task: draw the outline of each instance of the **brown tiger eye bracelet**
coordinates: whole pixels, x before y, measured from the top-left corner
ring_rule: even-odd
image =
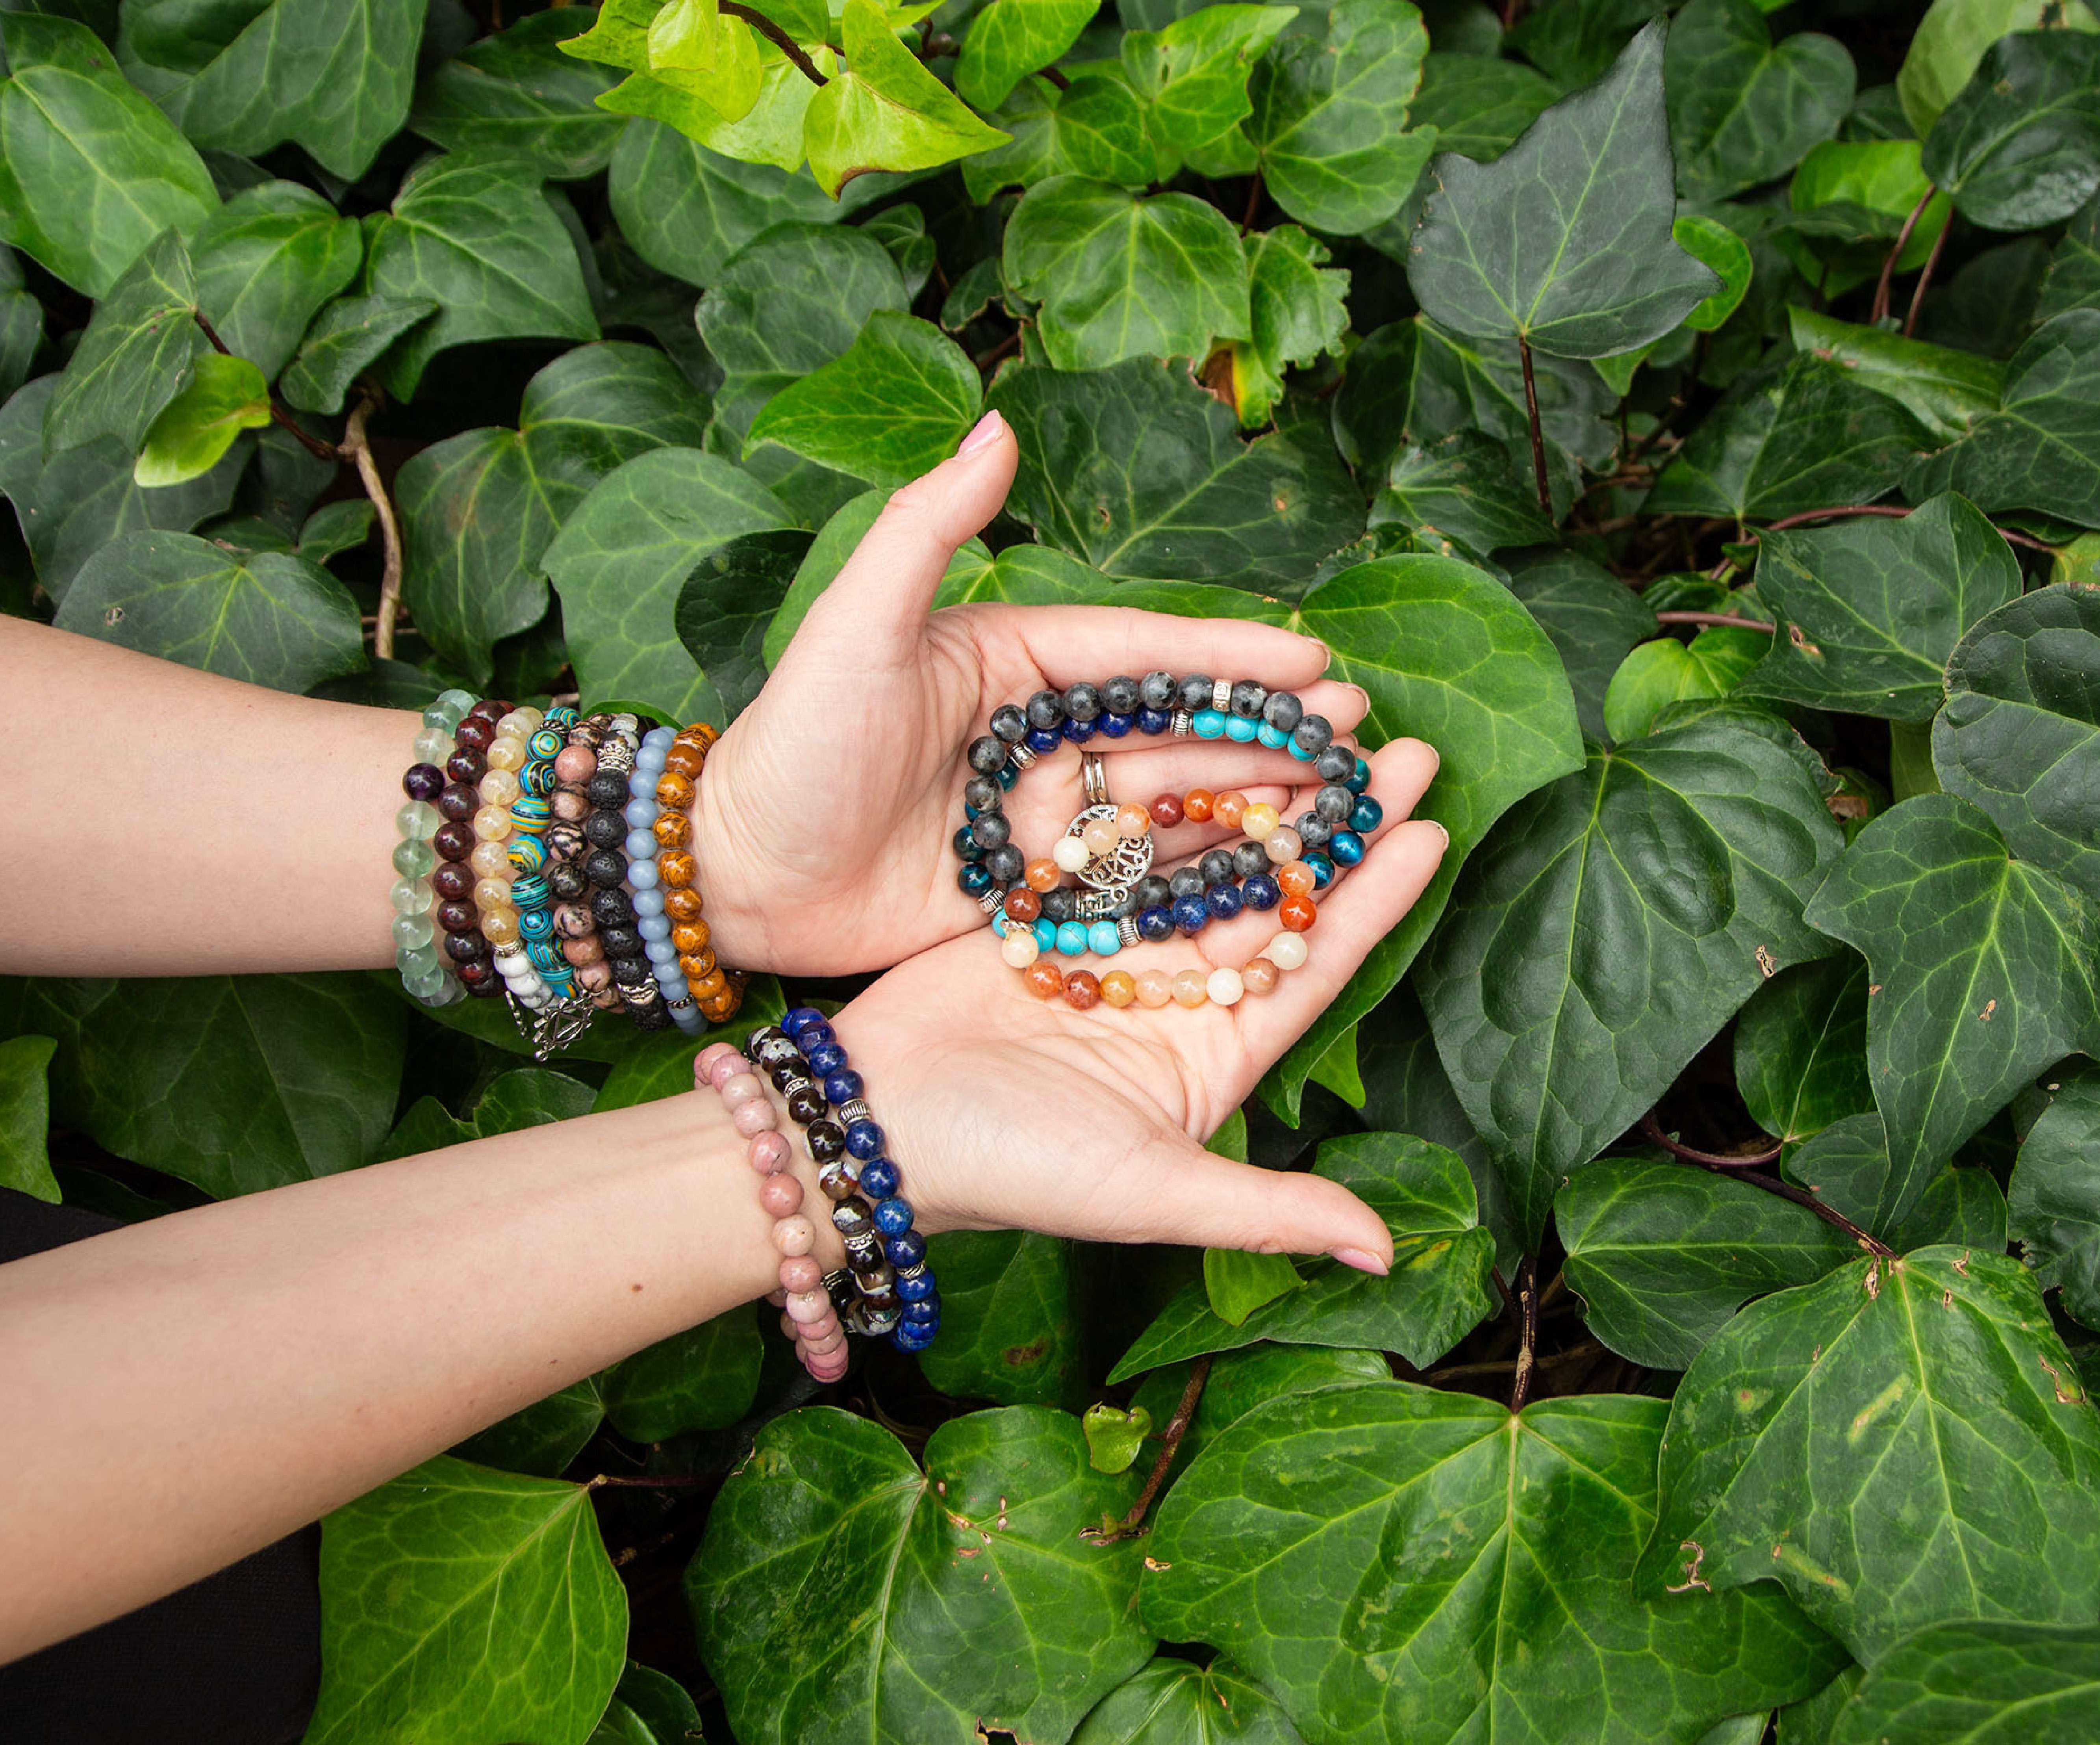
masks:
[[[661,811],[654,827],[660,849],[656,861],[665,914],[673,924],[672,940],[678,952],[678,964],[700,1014],[712,1025],[732,1018],[741,1005],[748,977],[721,965],[711,946],[700,895],[695,886],[697,861],[690,849],[690,813],[708,752],[719,735],[704,723],[683,728],[673,742],[655,791]]]

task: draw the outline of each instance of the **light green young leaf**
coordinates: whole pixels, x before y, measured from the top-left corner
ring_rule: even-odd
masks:
[[[46,1144],[49,1123],[46,1071],[57,1045],[51,1037],[29,1034],[0,1043],[0,1186],[55,1205],[61,1200],[60,1189],[51,1169]]]
[[[1053,177],[1070,175],[1137,188],[1157,179],[1157,152],[1146,135],[1145,108],[1119,69],[1101,70],[1097,65],[1059,89],[1046,79],[1030,77],[1019,84],[993,118],[1012,135],[1008,144],[964,160],[961,169],[965,188],[973,201],[987,204],[1000,189],[1016,185],[1028,188]]]
[[[954,74],[956,91],[966,101],[985,111],[997,108],[1026,76],[1057,62],[1072,46],[1099,7],[1100,0],[992,0],[972,19]]]
[[[219,462],[243,431],[266,426],[271,420],[269,389],[262,371],[245,357],[206,352],[195,358],[188,384],[161,409],[148,431],[134,468],[134,477],[143,488],[162,488],[180,484],[203,475]]]
[[[1150,1411],[1140,1407],[1127,1411],[1100,1402],[1087,1408],[1081,1420],[1088,1446],[1090,1464],[1096,1472],[1115,1474],[1129,1471],[1153,1425]]]
[[[1211,1314],[1234,1328],[1242,1325],[1251,1314],[1290,1292],[1303,1288],[1305,1282],[1288,1256],[1238,1250],[1211,1248],[1203,1251],[1203,1278],[1206,1301]]]
[[[1127,31],[1120,45],[1121,66],[1136,93],[1145,105],[1145,124],[1170,173],[1185,154],[1205,152],[1251,113],[1248,80],[1255,67],[1299,10],[1292,6],[1211,4],[1191,11],[1159,31]]]
[[[1710,333],[1723,325],[1740,305],[1753,281],[1754,261],[1749,247],[1736,232],[1717,219],[1684,212],[1673,220],[1671,234],[1676,244],[1713,272],[1720,281],[1720,288],[1699,303],[1684,319],[1683,326],[1696,333]]]
[[[1283,224],[1244,239],[1248,265],[1251,338],[1232,346],[1235,398],[1243,425],[1254,428],[1265,423],[1283,391],[1282,373],[1290,364],[1309,363],[1325,352],[1339,350],[1349,320],[1346,303],[1350,281],[1348,271],[1324,267],[1330,254],[1325,245],[1296,225]]]
[[[823,189],[836,199],[845,182],[871,170],[908,170],[933,168],[1001,144],[1009,136],[985,123],[933,77],[897,39],[876,0],[845,0],[841,24],[845,68],[813,96],[807,113],[804,142],[812,170]]]
[[[110,435],[135,454],[153,421],[190,380],[194,359],[209,347],[194,319],[196,289],[189,258],[179,236],[171,228],[153,241],[95,307],[85,334],[70,358],[46,413],[42,444],[46,457]]]
[[[1603,717],[1608,736],[1621,744],[1645,737],[1664,709],[1676,702],[1727,696],[1767,650],[1770,637],[1737,626],[1710,626],[1697,631],[1688,645],[1665,635],[1632,649],[1612,678],[1603,702]]]

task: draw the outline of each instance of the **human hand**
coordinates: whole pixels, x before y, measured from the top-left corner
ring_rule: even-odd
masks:
[[[881,968],[985,926],[984,915],[957,890],[949,840],[960,822],[967,749],[995,708],[1042,689],[1158,669],[1251,678],[1288,690],[1345,733],[1363,719],[1368,700],[1358,687],[1321,680],[1327,652],[1317,641],[1258,623],[1186,619],[1122,608],[975,604],[928,611],[953,552],[996,514],[1012,482],[1018,453],[1010,429],[992,413],[948,462],[900,491],[807,616],[763,690],[709,753],[693,819],[713,949],[725,964],[788,974],[840,974]],[[1294,785],[1306,771],[1285,753],[1222,741],[1153,740],[1134,733],[1120,740],[1096,738],[1119,795],[1140,800],[1199,785],[1247,791]],[[1005,804],[1018,842],[1053,842],[1080,806],[1076,756],[1068,750],[1015,789]],[[1158,834],[1162,864],[1225,838],[1224,829],[1189,824]]]
[[[953,940],[901,963],[841,1010],[835,1020],[903,1176],[902,1190],[924,1230],[1013,1227],[1097,1239],[1185,1244],[1332,1255],[1348,1264],[1383,1273],[1393,1251],[1383,1220],[1343,1187],[1318,1177],[1234,1164],[1202,1145],[1341,987],[1373,943],[1400,921],[1434,874],[1448,842],[1440,826],[1426,821],[1387,823],[1361,864],[1322,895],[1305,965],[1231,1007],[1075,1009],[1060,998],[1038,999],[986,935]],[[1246,912],[1193,935],[1118,953],[1118,969],[1241,967],[1277,932],[1274,916]],[[1434,751],[1416,740],[1388,745],[1370,760],[1390,819],[1401,819],[1418,801],[1438,767]]]

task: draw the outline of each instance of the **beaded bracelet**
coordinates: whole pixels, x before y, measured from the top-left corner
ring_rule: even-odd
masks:
[[[393,927],[397,965],[408,992],[426,1005],[443,1005],[462,997],[465,991],[439,941],[433,910],[439,899],[430,881],[439,861],[433,839],[445,818],[433,804],[447,784],[441,764],[454,750],[453,731],[477,700],[463,690],[448,690],[426,709],[413,746],[414,761],[402,777],[407,802],[395,815],[400,838],[392,857],[397,879],[389,895],[396,915]]]
[[[673,750],[687,746],[703,754],[713,731],[702,723],[679,731],[658,727],[645,735],[629,783],[630,797],[623,816],[629,827],[625,845],[629,860],[629,882],[638,920],[637,926],[671,1020],[688,1036],[700,1033],[704,1020],[688,979],[687,965],[704,977],[716,968],[711,952],[705,957],[710,935],[705,921],[676,922],[666,913],[659,859],[664,850],[682,849],[690,839],[690,821],[685,810],[664,806],[656,798],[656,788]]]
[[[508,703],[485,698],[472,705],[454,729],[454,748],[443,768],[448,780],[435,802],[445,819],[431,839],[441,861],[430,877],[439,901],[435,916],[446,935],[443,945],[469,992],[487,998],[503,992],[504,984],[493,964],[493,948],[481,930],[480,899],[500,900],[508,891],[492,884],[509,872],[507,811],[483,802],[479,785],[491,771],[486,753],[496,740],[496,724],[510,713]]]
[[[679,965],[700,1014],[711,1023],[726,1023],[741,1006],[748,979],[721,966],[709,945],[701,897],[695,886],[699,864],[690,847],[690,808],[695,804],[706,756],[717,736],[712,728],[699,724],[683,731],[666,757],[664,771],[658,780],[654,797],[666,812],[685,820],[684,828],[669,827],[677,842],[660,846],[657,865],[665,913],[674,926],[674,943],[684,930]]]

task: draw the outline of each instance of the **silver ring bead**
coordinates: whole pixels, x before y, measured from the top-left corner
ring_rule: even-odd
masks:
[[[1118,938],[1122,946],[1127,948],[1135,947],[1141,942],[1133,917],[1126,916],[1118,919],[1117,924]]]
[[[1171,721],[1172,736],[1177,739],[1193,736],[1193,716],[1190,711],[1177,708],[1173,713]]]
[[[1025,744],[1015,744],[1008,749],[1008,761],[1017,770],[1025,771],[1032,766],[1037,760],[1037,754]]]
[[[1211,708],[1220,713],[1229,712],[1233,684],[1229,679],[1219,678],[1214,681]]]
[[[1110,804],[1105,762],[1100,754],[1087,751],[1082,754],[1082,771],[1086,802],[1089,806]]]
[[[988,917],[996,914],[1003,906],[1008,893],[1007,887],[995,887],[981,895],[977,900],[982,912]]]
[[[864,1098],[854,1098],[839,1106],[837,1111],[837,1118],[842,1124],[849,1125],[856,1121],[871,1120],[871,1114]]]

